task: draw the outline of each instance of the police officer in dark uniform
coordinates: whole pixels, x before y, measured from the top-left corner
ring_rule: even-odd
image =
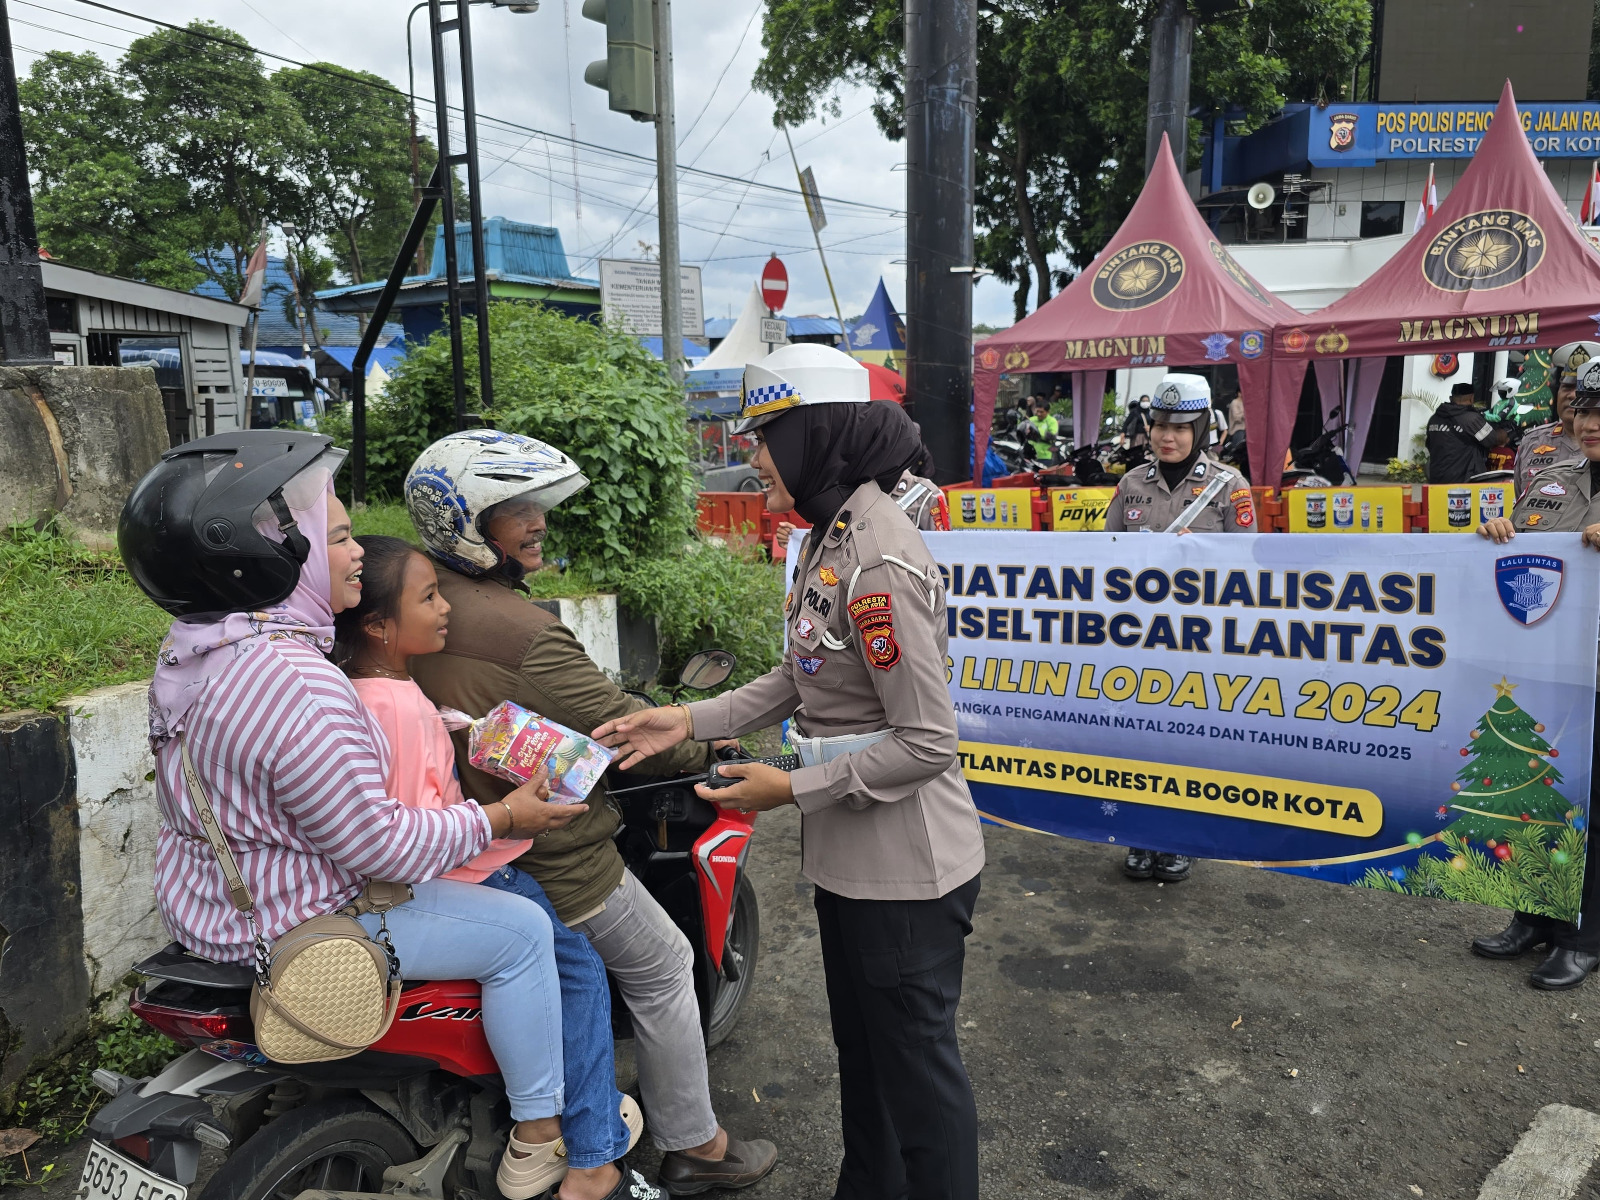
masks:
[[[1203,507],[1182,532],[1254,532],[1255,516],[1248,479],[1205,454],[1211,433],[1211,391],[1204,376],[1175,372],[1163,377],[1150,408],[1150,444],[1156,459],[1148,467],[1136,467],[1124,476],[1109,506],[1105,528],[1109,532],[1138,531],[1167,532],[1192,504],[1204,499]],[[1193,861],[1185,855],[1129,848],[1122,871],[1131,879],[1179,882],[1189,877]]]
[[[1570,411],[1582,457],[1553,465],[1537,473],[1516,503],[1511,518],[1494,518],[1480,526],[1480,534],[1502,545],[1521,532],[1579,533],[1584,545],[1600,551],[1600,358],[1581,367]],[[1549,946],[1549,954],[1529,978],[1531,986],[1549,991],[1578,987],[1600,962],[1600,877],[1595,868],[1595,853],[1586,855],[1580,903],[1581,926],[1536,914],[1517,912],[1503,932],[1474,939],[1472,951],[1489,958],[1516,958],[1536,947]],[[1591,768],[1590,815],[1600,810],[1600,740],[1597,736]],[[1600,696],[1597,692],[1596,723],[1600,730]]]
[[[1473,385],[1463,381],[1452,386],[1449,400],[1435,410],[1427,426],[1426,445],[1429,458],[1428,479],[1429,484],[1465,483],[1470,477],[1487,470],[1487,449],[1506,443],[1508,436],[1505,431],[1497,430],[1487,422],[1477,407]]]
[[[833,348],[798,344],[746,368],[742,432],[754,427],[762,443],[755,458],[771,511],[795,510],[812,523],[797,564],[782,665],[763,677],[707,701],[648,710],[602,726],[593,735],[622,752],[619,767],[689,737],[704,740],[732,737],[791,719],[791,741],[804,765],[787,774],[765,763],[731,764],[718,769],[742,782],[699,792],[706,800],[755,812],[795,803],[802,822],[802,871],[812,882],[839,1074],[844,1153],[834,1200],[978,1200],[977,1112],[954,1032],[965,953],[985,853],[979,820],[959,764],[956,717],[946,684],[945,590],[938,568],[911,520],[889,494],[922,453],[917,429],[897,404],[868,403],[866,371]]]

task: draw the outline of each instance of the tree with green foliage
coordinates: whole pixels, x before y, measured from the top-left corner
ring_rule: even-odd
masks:
[[[1082,268],[1098,253],[1131,206],[1143,179],[1151,0],[984,0],[979,4],[976,207],[978,260],[1017,287],[1017,318],[1024,316],[1030,279],[1040,305],[1063,280],[1048,265],[1053,253]],[[1370,0],[1255,0],[1253,7],[1196,19],[1191,82],[1192,103],[1203,111],[1236,110],[1234,128],[1251,129],[1266,121],[1289,100],[1349,99],[1370,38]],[[839,116],[841,85],[863,86],[875,92],[874,113],[885,135],[903,138],[904,35],[901,0],[766,0],[765,56],[756,73],[756,85],[776,100],[776,119],[795,125],[819,113]],[[1201,122],[1193,121],[1188,168],[1199,163]]]
[[[271,74],[239,35],[212,22],[196,21],[183,30],[163,29],[135,40],[113,68],[93,54],[48,53],[35,62],[19,88],[41,242],[53,256],[69,263],[189,290],[208,277],[236,298],[263,223],[293,225],[297,283],[303,298],[341,272],[356,283],[388,272],[412,214],[409,131],[403,95],[377,76],[324,63]],[[430,142],[418,146],[424,171],[431,171],[436,155]]]

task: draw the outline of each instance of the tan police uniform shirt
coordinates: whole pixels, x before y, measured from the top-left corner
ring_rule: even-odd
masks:
[[[917,476],[906,470],[891,493],[892,500],[905,512],[917,528],[924,531],[949,531],[948,509],[943,491],[930,479]]]
[[[1600,521],[1600,494],[1591,493],[1592,480],[1591,463],[1581,456],[1577,459],[1559,463],[1535,474],[1523,492],[1517,498],[1511,517],[1515,529],[1520,532],[1578,532]]]
[[[1189,526],[1190,532],[1256,532],[1256,519],[1249,484],[1239,473],[1202,453],[1187,476],[1174,488],[1169,488],[1157,463],[1136,467],[1125,474],[1110,504],[1104,528],[1108,532],[1165,531],[1219,473],[1227,482]]]
[[[799,768],[790,775],[794,797],[802,816],[802,871],[817,886],[856,899],[915,900],[938,898],[974,877],[985,862],[978,816],[959,766],[956,717],[947,688],[947,623],[944,587],[936,564],[910,520],[876,484],[868,481],[849,497],[832,525],[809,531],[786,608],[787,646],[779,668],[731,692],[689,705],[695,739],[735,737],[791,718],[797,735],[809,738],[891,731],[886,739],[823,763]]]
[[[1513,465],[1516,492],[1519,497],[1526,491],[1534,475],[1550,466],[1583,456],[1581,446],[1559,421],[1530,428],[1524,433],[1517,449]]]

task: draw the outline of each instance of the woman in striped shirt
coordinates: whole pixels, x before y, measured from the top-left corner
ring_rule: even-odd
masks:
[[[388,742],[342,672],[328,661],[335,613],[360,602],[361,553],[331,482],[342,456],[325,436],[273,430],[205,438],[171,451],[134,489],[118,527],[123,557],[145,593],[179,618],[162,646],[151,690],[150,728],[161,814],[155,883],[159,910],[171,933],[194,953],[218,961],[245,962],[253,956],[253,933],[234,905],[181,778],[179,735],[184,739],[255,902],[255,922],[267,943],[311,917],[335,911],[354,899],[370,878],[412,883],[414,899],[387,912],[387,926],[406,978],[473,978],[482,984],[483,1027],[501,1069],[522,1154],[503,1158],[498,1183],[507,1200],[536,1196],[558,1178],[563,1081],[561,1011],[549,919],[537,906],[519,897],[438,877],[479,854],[496,837],[530,837],[542,830],[540,784],[523,786],[489,809],[471,803],[433,809],[407,807],[385,794]],[[360,920],[376,933],[378,916]]]

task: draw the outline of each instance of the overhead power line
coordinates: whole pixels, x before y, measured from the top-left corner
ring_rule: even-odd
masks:
[[[336,78],[346,83],[383,91],[403,97],[408,94],[386,81],[366,77],[320,63],[309,63],[256,47],[242,39],[231,39],[192,29],[98,0],[70,0],[74,3],[141,21],[235,50],[245,50],[262,57]],[[633,161],[654,165],[655,157],[588,142],[479,112],[479,120],[520,134],[546,137],[562,143]],[[835,196],[821,196],[824,202],[901,216],[903,210]],[[681,166],[679,172],[739,185],[749,183],[745,178],[695,167]],[[792,196],[802,195],[797,188],[765,183],[751,183],[751,187]],[[64,15],[71,15],[43,5],[29,4],[34,7]],[[460,115],[459,106],[449,106],[450,113]]]

